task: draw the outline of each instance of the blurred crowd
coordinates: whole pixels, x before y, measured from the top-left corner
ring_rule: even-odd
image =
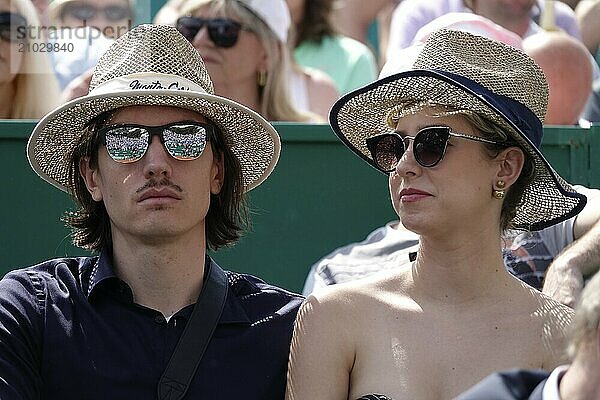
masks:
[[[387,70],[409,69],[429,34],[443,27],[467,31],[510,44],[525,51],[542,67],[550,86],[550,102],[546,125],[586,125],[600,119],[600,71],[598,67],[600,35],[600,0],[547,1],[537,0],[368,0],[166,0],[152,22],[175,26],[201,54],[214,83],[216,93],[238,101],[273,121],[326,122],[331,105],[340,97],[375,80]],[[0,0],[0,88],[1,92],[0,118],[37,118],[64,102],[87,94],[93,69],[102,54],[114,40],[146,17],[139,15],[142,7],[133,0]]]

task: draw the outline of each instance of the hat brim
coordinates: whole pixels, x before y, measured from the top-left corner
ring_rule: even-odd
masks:
[[[86,124],[94,118],[105,112],[128,106],[168,106],[191,110],[199,113],[215,123],[224,135],[225,143],[239,160],[241,166],[244,189],[248,191],[260,185],[271,173],[278,161],[281,146],[279,136],[270,123],[257,113],[244,106],[223,97],[192,91],[155,89],[117,92],[106,94],[90,95],[73,100],[51,112],[38,122],[28,141],[27,154],[31,167],[42,178],[59,189],[67,192],[71,189],[68,177],[72,152]]]
[[[333,107],[330,113],[330,122],[334,132],[346,146],[376,169],[375,163],[367,149],[365,139],[394,130],[387,123],[389,113],[402,102],[431,100],[434,104],[459,109],[467,109],[496,123],[533,158],[535,166],[535,177],[525,189],[521,202],[517,207],[517,214],[512,222],[515,228],[526,230],[539,230],[575,216],[582,210],[586,203],[585,196],[576,192],[571,185],[556,173],[539,150],[525,134],[524,129],[534,129],[523,120],[519,120],[519,126],[510,119],[511,110],[495,97],[469,87],[441,71],[429,70],[410,70],[386,77],[354,91],[342,97]]]

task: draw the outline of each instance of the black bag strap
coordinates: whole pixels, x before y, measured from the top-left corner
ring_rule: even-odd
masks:
[[[194,307],[190,318],[163,374],[158,385],[158,400],[179,400],[183,398],[187,390],[216,327],[222,313],[227,295],[228,288],[227,277],[225,273],[218,265],[207,258],[210,262],[208,266],[208,275],[203,285],[199,299]]]

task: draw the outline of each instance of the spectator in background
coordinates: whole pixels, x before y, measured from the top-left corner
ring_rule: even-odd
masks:
[[[106,37],[92,27],[81,27],[75,29],[77,33],[72,35],[63,31],[55,41],[60,46],[73,46],[73,51],[51,52],[51,57],[55,73],[61,87],[63,101],[68,101],[86,95],[89,90],[89,86],[94,68],[102,54],[110,47],[114,40]]]
[[[287,0],[295,30],[293,37],[293,55],[297,63],[302,66],[319,69],[329,75],[335,81],[338,92],[343,94],[374,81],[377,76],[377,66],[373,54],[367,46],[358,41],[338,33],[332,23],[332,16],[334,0]]]
[[[581,42],[562,32],[548,32],[542,31],[525,38],[522,43],[524,51],[541,67],[545,74],[549,85],[549,102],[545,123],[549,125],[578,125],[587,101],[592,91],[593,71],[589,52]]]
[[[384,57],[387,45],[392,12],[396,6],[401,0],[339,0],[334,8],[334,24],[343,35],[359,41],[366,45],[371,45],[376,44],[375,52],[379,55],[379,61],[381,66],[385,62]],[[372,43],[369,36],[370,30],[375,25],[377,29],[377,43]]]
[[[591,280],[583,292],[581,298],[576,307],[575,314],[569,332],[567,352],[570,360],[570,364],[560,366],[550,371],[516,369],[492,374],[467,391],[457,397],[456,400],[575,400],[594,400],[600,398],[600,274],[596,274]]]
[[[87,27],[93,27],[101,31],[104,36],[115,39],[127,32],[132,26],[135,13],[135,4],[134,0],[104,0],[100,1],[86,0],[53,0],[50,5],[49,11],[51,22],[60,27],[76,28]]]
[[[60,97],[58,85],[47,54],[34,47],[46,42],[45,38],[39,37],[34,33],[23,36],[20,27],[37,27],[40,23],[35,9],[30,0],[0,0],[0,118],[11,119],[38,119],[60,104]]]
[[[60,83],[63,101],[67,101],[87,94],[94,67],[102,54],[107,50],[114,40],[131,29],[135,15],[135,0],[104,0],[100,2],[91,0],[53,0],[50,5],[49,10],[50,19],[53,24],[61,29],[57,34],[56,42],[60,44],[69,44],[74,46],[74,50],[69,52],[53,52],[51,55],[55,71]]]
[[[287,44],[288,32],[291,22],[286,0],[189,0],[180,5],[176,26],[201,54],[214,83],[216,93],[243,103],[272,121],[325,121],[330,108],[338,96],[334,82],[325,74],[319,71],[309,72],[294,65]]]
[[[587,47],[591,54],[595,55],[598,53],[600,45],[600,0],[586,0],[580,2],[575,9],[575,13],[580,27],[581,28],[582,40],[586,47]]]
[[[592,90],[592,94],[589,98],[583,113],[582,118],[588,121],[597,123],[600,122],[600,79],[598,79],[594,82]]]
[[[287,390],[287,399],[356,399],[376,392],[394,399],[453,398],[493,371],[516,366],[551,369],[560,364],[565,332],[573,311],[544,295],[506,273],[501,254],[501,232],[507,229],[539,230],[575,215],[585,206],[585,196],[577,193],[555,173],[539,151],[547,102],[547,86],[542,70],[523,52],[499,42],[460,31],[440,30],[430,36],[412,69],[379,80],[341,98],[332,109],[330,120],[334,132],[352,152],[388,176],[392,204],[405,227],[419,234],[420,249],[411,267],[373,278],[335,286],[309,296],[299,312],[292,341]]]
[[[393,52],[411,45],[417,31],[423,26],[438,17],[450,12],[468,12],[472,10],[477,14],[483,16],[523,37],[527,36],[536,32],[540,29],[537,23],[544,8],[544,2],[540,0],[432,0],[425,1],[416,0],[403,0],[396,8],[393,13],[390,29],[390,38],[387,50],[388,59]],[[581,39],[581,34],[573,11],[566,4],[556,1],[555,14],[556,25],[575,38]]]

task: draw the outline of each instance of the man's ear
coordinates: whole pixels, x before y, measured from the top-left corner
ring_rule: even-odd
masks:
[[[219,194],[223,185],[224,181],[224,167],[225,169],[224,161],[224,157],[223,153],[219,153],[217,158],[216,154],[213,159],[211,170],[211,180],[210,185],[211,193],[215,195]]]
[[[515,147],[511,147],[501,151],[496,158],[498,162],[498,169],[495,177],[495,181],[503,181],[506,187],[507,188],[511,186],[519,177],[525,161],[525,155],[522,149]]]
[[[103,196],[98,183],[98,179],[99,173],[97,167],[93,168],[90,162],[90,157],[83,157],[79,162],[79,171],[80,175],[84,181],[87,189],[91,196],[93,200],[98,202],[102,200]]]

